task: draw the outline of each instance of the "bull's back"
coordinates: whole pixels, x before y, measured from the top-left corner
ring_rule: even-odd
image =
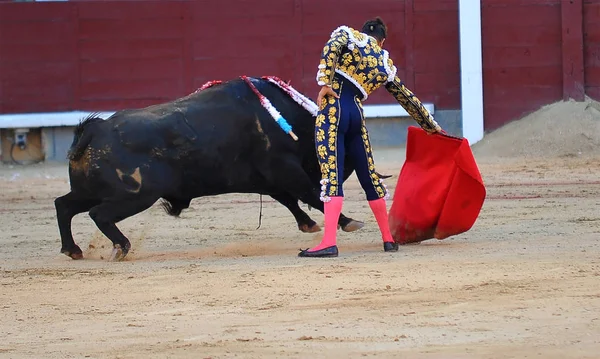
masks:
[[[151,106],[143,109],[120,111],[95,128],[94,135],[81,161],[70,165],[71,169],[78,181],[83,179],[107,186],[121,186],[124,176],[135,175],[141,178],[162,178],[144,182],[156,186],[159,191],[178,191],[180,195],[188,194],[193,197],[202,195],[232,192],[251,192],[261,190],[264,180],[258,169],[270,157],[292,149],[296,146],[281,130],[260,104],[254,94],[242,83],[227,83],[168,103]],[[275,103],[281,104],[283,99],[271,96]],[[303,140],[310,138],[306,133]],[[288,110],[279,106],[283,110],[291,114]]]
[[[187,122],[197,137],[196,145],[188,157],[189,165],[185,170],[185,189],[200,195],[209,195],[232,192],[252,192],[262,189],[264,179],[261,175],[259,169],[264,162],[268,161],[274,149],[269,135],[265,131],[259,108],[245,97],[216,89],[208,89],[204,97],[189,102],[183,107],[187,110],[184,114]]]

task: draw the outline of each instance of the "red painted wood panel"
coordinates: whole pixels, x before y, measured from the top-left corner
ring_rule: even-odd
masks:
[[[81,96],[82,100],[93,101],[91,100],[122,99],[174,99],[180,94],[180,80],[174,81],[170,79],[155,80],[149,79],[142,79],[138,80],[130,80],[104,81],[91,84],[81,89]]]
[[[600,23],[597,22],[600,17],[593,17],[589,15],[584,18],[584,26],[585,32],[584,37],[588,44],[592,45],[600,43]],[[600,9],[600,4],[598,6]]]
[[[216,78],[225,79],[245,74],[258,76],[272,74],[285,78],[293,79],[300,90],[312,93],[318,88],[314,78],[321,48],[332,30],[339,25],[346,24],[360,29],[364,21],[375,16],[382,16],[388,25],[388,39],[386,45],[402,77],[404,73],[405,53],[404,1],[385,0],[374,3],[368,0],[351,0],[345,4],[345,11],[332,13],[328,10],[339,9],[339,3],[334,1],[316,2],[301,0],[281,0],[262,7],[247,1],[224,2],[204,1],[129,1],[22,4],[2,4],[1,19],[11,19],[1,24],[2,33],[18,33],[16,37],[1,36],[0,44],[2,51],[8,45],[14,57],[0,56],[0,65],[8,61],[34,62],[42,55],[48,61],[68,62],[73,67],[68,75],[57,72],[54,76],[68,77],[72,96],[65,107],[73,107],[74,103],[87,106],[114,105],[121,95],[133,101],[147,101],[143,98],[166,98],[186,94],[204,81]],[[370,103],[390,103],[391,97],[382,90],[371,98]],[[161,95],[157,90],[165,79],[172,80]],[[40,72],[31,75],[31,81],[45,83]],[[31,88],[31,93],[40,93],[30,81],[23,86]],[[3,96],[0,108],[4,112],[4,103],[15,97]],[[27,111],[28,104],[17,105],[11,108]],[[38,57],[32,55],[31,46],[38,45]],[[430,3],[425,10],[435,9],[436,4]],[[74,8],[75,17],[65,9]],[[150,89],[140,88],[140,81]],[[0,90],[4,94],[7,90],[3,84]],[[439,4],[447,9],[447,1]],[[39,32],[49,36],[39,37]]]
[[[141,61],[136,59],[132,60],[127,59],[109,60],[105,60],[101,62],[95,61],[89,61],[81,62],[80,69],[81,78],[87,82],[104,81],[116,81],[124,79],[137,80],[150,79],[179,79],[182,69],[181,59],[168,59],[154,58]],[[160,69],[160,71],[155,70]]]
[[[84,99],[80,100],[80,107],[77,109],[88,111],[111,111],[121,109],[142,108],[153,105],[161,101],[167,101],[172,99],[164,97],[166,98],[148,98],[142,99],[128,98],[106,99],[92,99],[94,100]]]
[[[266,74],[281,74],[290,73],[290,71],[285,71],[291,64],[287,61],[282,60],[278,61],[241,61],[237,59],[222,58],[224,59],[215,59],[197,60],[193,62],[193,77],[198,81],[193,85],[196,87],[209,80],[225,80],[237,77],[243,75],[260,77]],[[290,77],[283,75],[276,75],[285,78]]]
[[[542,5],[557,5],[563,0],[481,0],[485,7],[494,7],[519,6]]]
[[[232,41],[223,42],[220,38],[211,36],[203,37],[197,37],[193,42],[193,46],[192,55],[195,60],[207,59],[226,58],[238,59],[241,61],[246,61],[246,59],[263,59],[263,61],[280,58],[292,53],[295,46],[293,39],[289,36],[280,36],[274,35],[269,37],[269,41],[266,42],[261,32],[250,31],[244,34],[240,34],[232,37]]]
[[[35,62],[22,62],[20,63],[5,63],[0,66],[0,74],[2,74],[2,82],[3,92],[2,101],[3,111],[10,112],[15,112],[22,108],[26,108],[26,111],[51,111],[63,108],[71,109],[73,97],[73,84],[70,80],[70,76],[73,72],[74,64],[67,62],[46,62],[42,64]]]
[[[487,69],[497,68],[518,67],[553,66],[557,67],[562,65],[561,52],[563,47],[559,44],[554,45],[536,46],[535,45],[529,46],[510,47],[498,46],[487,46],[486,50],[483,54],[483,61],[486,65]]]
[[[585,91],[588,96],[600,101],[600,3],[597,1],[589,1],[584,1],[583,24],[584,48],[584,57]]]
[[[182,10],[185,6],[185,3],[178,1],[158,1],[144,0],[143,3],[132,1],[124,1],[114,2],[112,6],[102,1],[91,1],[83,6],[79,6],[79,19],[111,19],[115,20],[132,19],[141,19],[148,20],[149,23],[153,23],[158,20],[171,19],[181,19],[182,15]]]
[[[0,66],[3,81],[10,82],[12,86],[18,86],[29,87],[38,84],[36,87],[31,89],[32,93],[39,90],[41,86],[46,86],[56,81],[59,81],[71,75],[73,70],[73,64],[65,61],[61,62],[47,62],[43,63],[37,62],[20,62],[2,63]]]
[[[592,87],[596,86],[600,86],[600,66],[591,66],[586,69],[586,85]]]
[[[531,67],[507,67],[502,69],[484,68],[483,72],[484,82],[484,86],[491,86],[511,88],[518,86],[536,85],[539,86],[554,86],[561,85],[562,75],[560,67],[552,66],[533,66]]]
[[[551,5],[544,4],[542,5],[533,3],[532,1],[524,1],[523,4],[511,4],[507,1],[503,1],[503,6],[499,7],[493,7],[489,5],[490,0],[484,0],[484,9],[493,13],[493,16],[487,16],[484,23],[482,21],[482,28],[486,29],[490,28],[499,30],[503,27],[515,27],[519,28],[544,26],[548,25],[549,21],[560,21],[560,1],[551,1]]]
[[[40,3],[38,8],[33,4],[23,3],[24,7],[4,6],[0,9],[0,89],[0,111],[7,112],[39,111],[54,110],[58,108],[70,109],[74,108],[76,80],[73,75],[77,68],[77,61],[73,55],[76,32],[73,25],[75,18],[74,5],[64,4]]]
[[[291,13],[284,16],[279,15],[275,16],[266,16],[260,15],[256,16],[231,19],[229,21],[234,22],[236,26],[225,26],[216,30],[213,23],[210,23],[194,18],[198,21],[193,22],[191,30],[195,34],[197,38],[202,38],[211,37],[223,44],[228,43],[232,43],[238,46],[246,46],[243,42],[230,41],[229,37],[237,38],[249,34],[254,34],[262,36],[263,42],[267,43],[272,36],[282,36],[280,35],[290,36],[293,34],[289,31],[294,27],[290,23],[293,14]],[[259,49],[254,48],[254,52]]]
[[[56,20],[58,21],[6,22],[2,24],[2,30],[3,34],[0,38],[0,44],[17,44],[34,46],[38,44],[59,43],[72,36],[72,24],[67,20]],[[44,37],[39,35],[44,33]]]
[[[183,32],[181,58],[182,56],[182,73],[181,75],[183,79],[183,92],[192,92],[194,80],[192,76],[191,77],[193,62],[193,51],[194,35],[192,28],[194,21],[192,11],[192,3],[187,1],[182,8],[182,34]]]
[[[211,29],[220,31],[229,26],[243,30],[243,28],[239,28],[236,23],[228,23],[225,19],[237,18],[236,19],[259,16],[279,16],[293,13],[295,7],[294,0],[281,0],[264,2],[259,7],[255,1],[239,0],[220,1],[208,0],[196,0],[191,3],[191,12],[194,18],[200,19],[204,22],[208,22],[213,28]]]
[[[6,2],[8,3],[1,4],[0,21],[3,25],[7,23],[24,22],[30,23],[38,21],[43,22],[50,22],[58,20],[63,20],[68,21],[71,17],[71,13],[67,10],[69,6],[65,3],[57,5],[56,3],[48,2],[25,2],[17,4]]]
[[[583,101],[585,98],[584,69],[583,32],[583,4],[582,0],[572,0],[561,2],[562,28],[562,58],[563,62],[562,66],[563,78],[563,99],[566,100],[572,99],[576,101]]]
[[[190,51],[191,61],[189,65],[190,81],[185,90],[190,91],[210,80],[225,80],[246,74],[251,76],[276,75],[289,79],[294,73],[294,69],[297,65],[296,54],[300,37],[299,4],[296,0],[284,0],[274,3],[267,9],[248,8],[246,4],[240,4],[241,7],[221,12],[221,5],[207,9],[206,3],[202,6],[195,2],[191,3],[191,21],[189,25],[190,37]],[[232,24],[215,29],[215,22],[208,20],[207,16],[219,18],[223,24]],[[301,79],[301,72],[295,79]]]
[[[586,88],[586,95],[593,99],[600,100],[600,86],[596,85],[588,85]]]
[[[415,58],[414,54],[415,50],[415,0],[405,0],[404,25],[404,77],[401,78],[408,88],[415,90]],[[395,57],[392,60],[397,68],[402,64]]]
[[[485,86],[483,90],[488,92],[487,99],[489,103],[498,104],[504,104],[508,106],[525,107],[535,99],[539,103],[548,103],[560,100],[562,96],[562,88],[557,86],[530,85],[528,86],[517,86],[513,87],[501,86]]]
[[[79,104],[89,109],[102,110],[102,106],[111,106],[104,110],[115,110],[123,108],[118,106],[146,105],[178,98],[184,90],[184,74],[183,63],[184,31],[186,6],[184,2],[144,1],[143,6],[134,2],[118,2],[119,6],[108,6],[101,2],[89,2],[79,6],[78,26],[79,84]]]
[[[586,79],[586,83],[589,81],[593,81],[593,79],[588,79],[587,77],[589,73],[588,72],[600,67],[600,44],[586,44],[584,52],[584,59]]]
[[[6,51],[10,51],[10,56],[2,56],[0,51],[0,64],[17,64],[27,62],[39,64],[42,60],[45,62],[59,62],[68,61],[68,55],[72,55],[73,45],[73,41],[59,41],[61,42],[39,43],[35,44],[35,51],[32,51],[32,44],[28,43],[15,43],[0,45],[0,49]]]
[[[498,128],[507,123],[517,120],[526,115],[533,112],[542,106],[547,104],[550,102],[536,101],[531,104],[524,106],[518,107],[514,105],[508,106],[506,104],[486,105],[484,106],[485,130]]]
[[[458,72],[460,68],[458,20],[456,12],[452,11],[437,11],[433,12],[415,12],[415,25],[414,58],[417,73],[424,73],[431,72],[438,73],[450,71],[454,72]],[[433,22],[437,25],[434,27],[430,26]]]
[[[488,131],[495,129],[507,122],[517,119],[524,114],[535,111],[541,106],[561,99],[563,78],[561,7],[559,1],[507,1],[483,0],[482,5],[482,17],[484,114],[485,128]]]
[[[77,108],[104,110],[143,106],[188,94],[207,80],[232,78],[244,74],[259,76],[273,74],[289,80],[299,89],[314,98],[318,89],[315,76],[321,49],[333,29],[343,24],[359,28],[369,18],[380,16],[388,23],[389,35],[385,45],[399,70],[398,74],[423,101],[433,101],[438,109],[460,109],[460,80],[457,0],[349,0],[344,3],[340,12],[340,1],[278,0],[257,7],[255,2],[240,0],[217,2],[210,0],[182,1],[154,1],[92,1],[21,3],[7,2],[0,5],[0,112],[16,112],[66,110]],[[548,103],[560,99],[563,83],[563,51],[560,0],[482,0],[484,88],[486,130],[490,130]],[[600,100],[600,1],[583,0],[584,71],[587,94]],[[393,103],[393,99],[381,88],[366,104]]]
[[[415,76],[415,88],[418,89],[417,97],[420,99],[424,98],[434,103],[437,109],[449,109],[456,108],[456,103],[460,104],[461,93],[460,92],[460,72],[449,72],[447,73],[417,73]]]
[[[457,1],[453,3],[439,0],[435,1],[430,0],[425,2],[415,1],[414,28],[415,40],[414,38],[413,52],[415,71],[415,82],[413,92],[423,101],[430,101],[434,103],[437,109],[460,109],[460,68],[458,15],[457,10]],[[431,26],[434,22],[436,26]]]
[[[161,58],[180,58],[183,44],[182,40],[164,39],[125,39],[125,41],[118,41],[102,39],[87,39],[85,40],[79,40],[79,58],[84,61],[95,61],[107,59],[137,59],[139,60]]]
[[[485,46],[489,45],[510,47],[517,46],[542,46],[555,45],[560,42],[561,31],[560,24],[560,20],[548,19],[548,25],[530,26],[515,26],[501,29],[489,28],[482,29],[482,34]]]
[[[166,18],[159,21],[149,21],[145,19],[81,19],[79,22],[79,39],[113,39],[117,40],[132,39],[180,39],[182,35],[181,30],[182,19],[172,19]]]
[[[303,0],[304,18],[309,19],[315,15],[329,15],[338,17],[342,17],[350,15],[357,15],[361,16],[363,22],[375,16],[380,16],[386,23],[395,20],[388,16],[391,12],[404,11],[405,2],[396,0],[380,0],[376,1],[366,0],[345,0],[343,4],[338,1],[323,1]]]
[[[460,58],[456,43],[445,43],[441,44],[434,49],[428,49],[426,40],[418,44],[415,43],[414,53],[415,63],[415,73],[434,73],[459,72],[460,66]]]
[[[74,109],[65,105],[66,101],[64,98],[69,95],[69,86],[66,85],[51,89],[48,91],[55,91],[64,95],[57,98],[53,97],[36,97],[34,98],[30,95],[16,95],[12,94],[2,99],[2,113],[20,113],[27,112],[25,113],[42,112],[60,112]]]
[[[458,0],[418,0],[414,2],[414,10],[417,11],[454,11],[454,12],[458,11]]]

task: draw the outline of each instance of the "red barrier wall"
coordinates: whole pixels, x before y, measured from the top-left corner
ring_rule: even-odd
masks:
[[[583,4],[584,9],[583,24],[584,54],[585,91],[588,96],[600,100],[600,1],[596,0],[586,0]]]
[[[81,110],[111,110],[148,105],[186,95],[208,80],[232,78],[243,74],[255,76],[273,75],[292,80],[292,85],[314,98],[318,89],[315,78],[321,48],[333,29],[342,24],[358,27],[368,18],[379,15],[388,23],[389,35],[386,44],[403,80],[424,102],[433,102],[437,109],[460,109],[460,67],[457,0],[347,0],[341,8],[338,0],[279,0],[265,3],[261,6],[242,0],[219,2],[205,0],[147,1],[83,1],[26,3],[0,2],[0,113]],[[571,96],[582,98],[584,91],[591,97],[600,98],[600,3],[596,0],[482,0],[482,25],[485,129],[489,131],[549,103]],[[370,98],[368,104],[394,102],[382,88]]]
[[[76,31],[75,25],[76,9],[70,4],[61,3],[59,7],[51,3],[2,3],[0,9],[0,112],[24,112],[55,111],[76,108],[78,99],[75,89],[78,83],[78,69]]]
[[[562,99],[561,9],[560,0],[546,1],[516,1],[484,0],[482,8],[483,75],[484,85],[484,114],[486,130],[497,128],[507,121],[515,119],[546,104]]]
[[[204,1],[79,1],[72,2],[0,3],[0,66],[1,92],[0,113],[73,110],[108,110],[148,105],[186,95],[208,80],[232,78],[244,74],[256,76],[273,75],[292,80],[292,84],[314,98],[318,89],[315,79],[320,52],[331,31],[341,24],[358,27],[368,18],[379,15],[388,23],[389,33],[386,45],[399,70],[399,74],[423,101],[433,101],[438,108],[460,108],[457,5],[455,1],[432,0],[424,2],[389,0],[348,0],[340,10],[340,1],[278,0],[259,7],[248,1],[236,0],[224,2]],[[390,103],[394,100],[382,88],[367,103]]]

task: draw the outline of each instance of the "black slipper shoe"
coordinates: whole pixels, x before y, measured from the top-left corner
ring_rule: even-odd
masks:
[[[314,258],[321,257],[319,258],[328,257],[338,257],[338,249],[337,245],[335,245],[319,250],[315,251],[301,250],[301,252],[297,255],[300,257],[316,257]]]

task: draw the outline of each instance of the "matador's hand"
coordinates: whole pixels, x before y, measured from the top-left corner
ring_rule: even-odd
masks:
[[[336,98],[340,97],[335,93],[331,87],[327,86],[322,86],[321,90],[319,91],[317,99],[317,103],[320,108],[322,107],[322,101],[324,100],[325,96],[330,95]]]
[[[433,117],[430,117],[432,124],[433,122],[434,128],[430,131],[426,131],[429,135],[434,134],[445,134],[445,132],[438,123],[433,120]]]

